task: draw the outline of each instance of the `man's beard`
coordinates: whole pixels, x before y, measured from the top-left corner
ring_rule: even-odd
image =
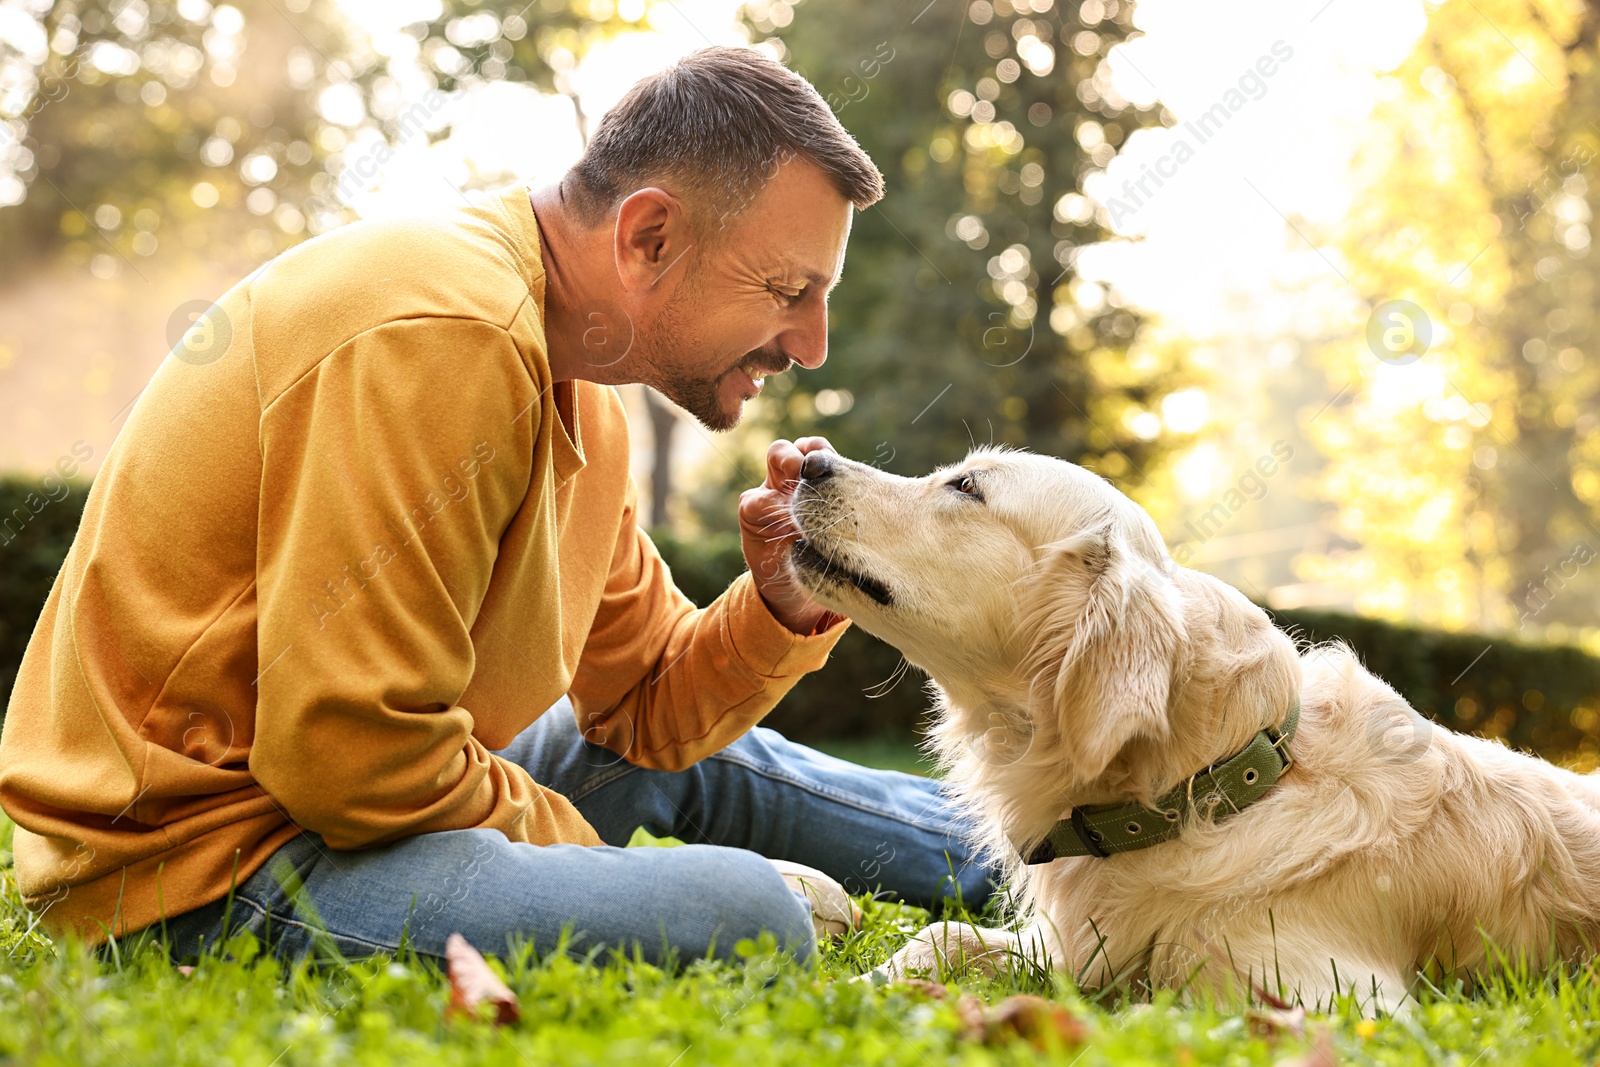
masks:
[[[681,368],[681,361],[702,346],[685,339],[683,307],[690,295],[684,288],[662,312],[650,331],[650,362],[656,373],[652,386],[710,430],[716,432],[730,430],[738,424],[743,414],[743,401],[737,401],[731,413],[722,406],[723,385],[733,376],[743,376],[742,367],[758,374],[775,374],[787,371],[793,362],[787,355],[772,347],[746,352],[720,372],[707,376],[698,376]]]

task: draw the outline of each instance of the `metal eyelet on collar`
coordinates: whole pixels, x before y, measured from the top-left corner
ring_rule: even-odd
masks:
[[[1248,785],[1254,785],[1259,778],[1259,772],[1254,768],[1248,768],[1243,775],[1243,781]]]
[[[1137,836],[1142,830],[1141,825],[1137,822],[1129,822],[1125,828],[1128,835],[1133,836]]]

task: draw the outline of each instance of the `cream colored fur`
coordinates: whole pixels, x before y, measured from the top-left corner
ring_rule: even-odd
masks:
[[[912,481],[838,458],[831,476],[801,483],[794,514],[816,556],[796,555],[797,570],[812,595],[900,650],[930,676],[939,709],[932,745],[981,842],[1006,865],[1026,923],[1019,934],[954,924],[924,929],[884,967],[892,977],[930,969],[955,956],[997,965],[1036,952],[1090,986],[1128,978],[1227,996],[1260,987],[1316,1004],[1353,989],[1372,1010],[1395,1010],[1426,965],[1469,974],[1508,959],[1538,964],[1587,956],[1600,942],[1600,781],[1428,723],[1341,645],[1302,650],[1229,585],[1173,563],[1150,517],[1102,479],[1072,464],[1024,453],[980,449],[958,466]],[[1190,826],[1175,840],[1133,853],[1023,867],[1011,842],[1036,842],[1075,805],[1153,799],[1282,720],[1296,697],[1302,707],[1292,766],[1265,798],[1229,819]],[[880,604],[849,573],[883,584],[892,603]],[[955,488],[969,474],[982,500]]]

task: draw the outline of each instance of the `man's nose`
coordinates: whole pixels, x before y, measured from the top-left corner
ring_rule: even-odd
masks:
[[[832,476],[835,470],[832,454],[825,450],[809,452],[804,458],[801,468],[801,476],[804,480],[815,482],[824,480]]]
[[[818,368],[826,361],[828,344],[828,312],[825,302],[818,301],[805,309],[799,322],[787,329],[781,339],[782,348],[792,360],[804,369],[811,370]]]

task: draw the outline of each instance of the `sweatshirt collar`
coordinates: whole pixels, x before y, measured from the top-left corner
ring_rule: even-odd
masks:
[[[538,224],[530,199],[531,188],[526,185],[516,185],[498,193],[495,197],[511,228],[510,235],[522,265],[529,292],[537,308],[546,369],[549,375],[548,339],[544,329],[545,317],[546,272],[543,266]],[[552,460],[558,488],[586,466],[581,431],[579,382],[551,383],[547,396],[540,405],[542,416],[551,423]]]

